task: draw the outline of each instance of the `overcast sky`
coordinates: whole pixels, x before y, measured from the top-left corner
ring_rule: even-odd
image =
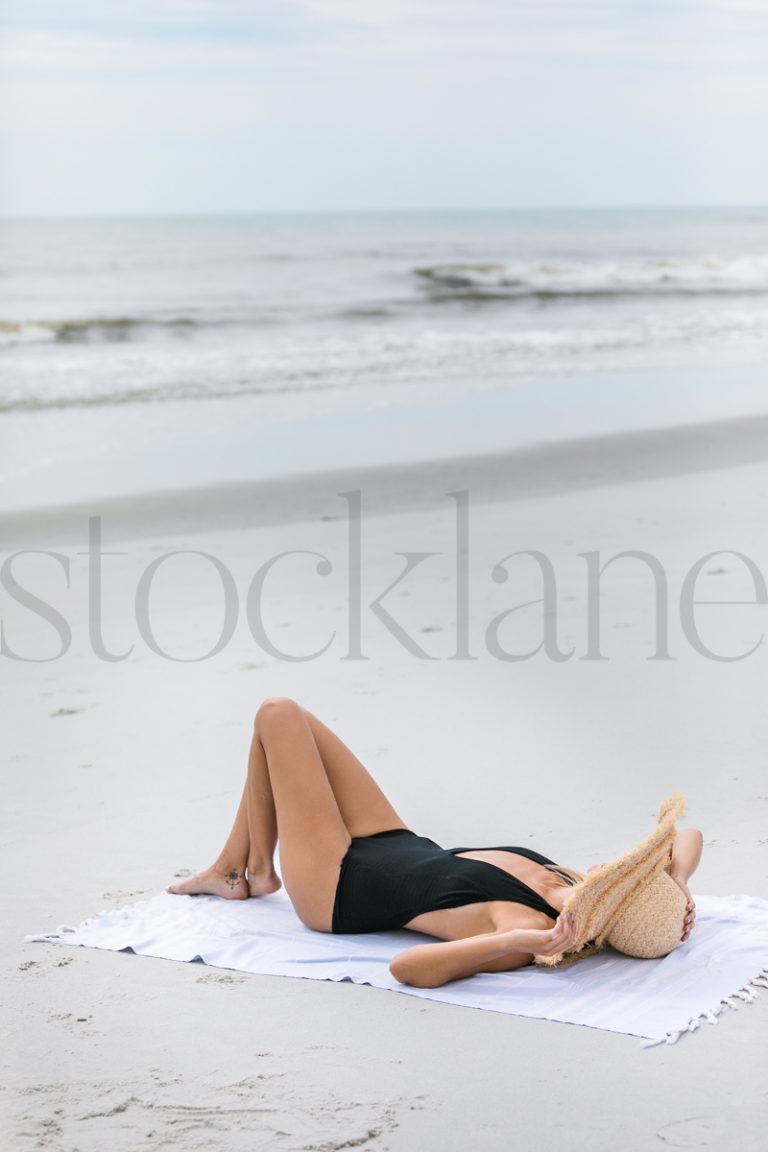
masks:
[[[768,0],[220,0],[2,0],[0,66],[0,212],[5,214],[453,208],[580,205],[766,203],[768,195]]]

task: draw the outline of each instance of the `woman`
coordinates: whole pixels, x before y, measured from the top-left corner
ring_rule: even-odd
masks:
[[[536,957],[553,957],[568,950],[574,939],[573,918],[562,908],[570,887],[584,878],[525,848],[455,849],[448,851],[410,831],[358,759],[324,723],[289,698],[266,699],[256,714],[246,782],[232,831],[216,862],[206,871],[166,890],[174,894],[212,894],[231,900],[274,893],[281,885],[272,862],[279,832],[283,879],[296,912],[305,925],[318,932],[369,932],[401,927],[439,938],[439,943],[420,944],[395,956],[389,968],[398,981],[419,987],[434,987],[481,972],[509,971],[527,965]],[[696,913],[686,884],[701,854],[701,834],[689,829],[675,836],[670,874],[687,897],[680,939],[689,937]]]

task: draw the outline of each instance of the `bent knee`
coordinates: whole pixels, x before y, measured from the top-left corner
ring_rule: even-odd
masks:
[[[266,699],[260,704],[255,717],[255,724],[263,727],[267,724],[271,724],[276,720],[302,712],[299,706],[293,699],[286,697],[275,697]]]

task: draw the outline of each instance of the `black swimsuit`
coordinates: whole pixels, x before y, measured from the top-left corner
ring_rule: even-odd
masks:
[[[342,861],[335,897],[331,932],[339,934],[374,932],[400,928],[418,915],[434,910],[454,908],[472,903],[502,900],[524,905],[555,919],[560,914],[529,886],[500,868],[487,862],[461,857],[455,854],[479,849],[464,848],[444,849],[433,841],[405,829],[393,829],[370,836],[353,838]],[[506,847],[498,850],[513,852],[545,866],[554,865],[549,859],[530,849]]]

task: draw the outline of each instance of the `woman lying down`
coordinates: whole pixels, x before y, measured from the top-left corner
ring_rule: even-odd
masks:
[[[360,761],[326,725],[291,699],[266,699],[256,713],[245,786],[231,833],[213,866],[198,875],[166,889],[173,894],[212,894],[231,900],[271,894],[281,886],[272,858],[279,835],[282,880],[299,919],[313,931],[342,934],[407,929],[437,938],[435,943],[421,943],[394,956],[389,969],[399,982],[430,989],[477,973],[515,970],[532,962],[551,965],[589,955],[607,945],[633,957],[663,957],[690,937],[696,910],[687,884],[701,857],[702,835],[692,828],[675,833],[674,822],[683,812],[682,796],[672,796],[663,804],[655,831],[636,848],[609,864],[593,866],[585,876],[525,847],[445,848],[408,829]]]

